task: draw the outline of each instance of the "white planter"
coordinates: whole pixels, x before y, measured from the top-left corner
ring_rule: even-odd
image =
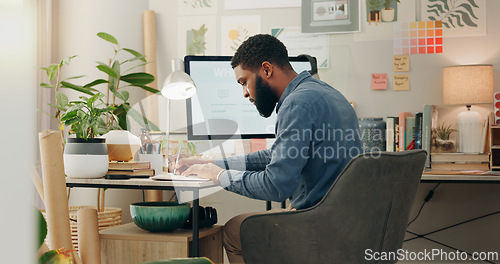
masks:
[[[395,10],[392,8],[390,9],[382,9],[382,21],[386,22],[390,22],[394,21]]]
[[[63,156],[65,172],[66,175],[71,178],[100,178],[104,177],[108,170],[109,164],[109,159],[105,139],[92,139],[88,141],[77,138],[68,138],[65,147]]]

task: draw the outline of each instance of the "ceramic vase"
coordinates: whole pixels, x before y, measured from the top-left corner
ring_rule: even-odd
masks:
[[[65,174],[71,178],[101,178],[105,176],[109,166],[108,153],[107,146],[104,138],[96,138],[87,140],[79,138],[68,138],[65,147],[63,156],[64,162]]]
[[[387,22],[392,22],[394,19],[395,14],[395,10],[392,8],[390,9],[382,9],[382,21]]]
[[[126,162],[132,160],[137,152],[140,148],[140,144],[141,142],[139,138],[126,130],[111,130],[106,134],[101,137],[106,139],[108,149],[109,161],[122,161]]]

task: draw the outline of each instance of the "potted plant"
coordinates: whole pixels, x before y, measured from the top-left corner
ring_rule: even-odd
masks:
[[[436,137],[435,146],[436,144],[436,152],[453,152],[455,147],[455,141],[450,139],[451,133],[456,132],[457,130],[451,128],[451,124],[447,126],[443,123],[435,129],[434,133]]]
[[[61,101],[59,106],[61,111],[61,121],[65,126],[69,127],[69,135],[75,134],[76,138],[68,138],[64,150],[64,165],[66,176],[74,178],[99,178],[104,176],[108,170],[109,160],[107,147],[104,138],[96,138],[109,132],[111,122],[106,123],[105,119],[111,120],[115,119],[111,111],[117,109],[113,106],[107,106],[102,100],[105,96],[101,93],[97,93],[91,97],[80,96],[81,100],[75,101]]]
[[[368,20],[371,24],[372,21],[379,22],[381,21],[381,18],[380,9],[382,5],[382,0],[367,0],[366,4],[368,9]]]
[[[400,3],[400,0],[384,0],[384,8],[382,11],[382,20],[385,22],[390,22],[394,21],[395,13],[395,8],[393,7],[393,3],[394,4]]]

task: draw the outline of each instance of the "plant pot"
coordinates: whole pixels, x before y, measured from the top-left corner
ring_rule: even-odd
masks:
[[[455,141],[453,140],[445,140],[438,138],[436,140],[436,152],[439,153],[450,153],[455,152]]]
[[[382,21],[386,22],[390,22],[394,21],[395,12],[394,8],[389,8],[391,9],[382,9]]]
[[[107,146],[104,138],[96,138],[87,140],[79,138],[68,138],[65,147],[63,156],[64,162],[65,173],[68,177],[75,178],[101,178],[105,176],[109,166],[109,162]]]
[[[132,160],[140,148],[141,141],[138,137],[126,130],[111,130],[106,134],[101,137],[105,138],[108,150],[109,161],[122,161],[126,162]]]

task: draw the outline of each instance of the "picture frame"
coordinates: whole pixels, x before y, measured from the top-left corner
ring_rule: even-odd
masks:
[[[302,0],[302,33],[341,33],[360,32],[360,5],[359,0]]]

